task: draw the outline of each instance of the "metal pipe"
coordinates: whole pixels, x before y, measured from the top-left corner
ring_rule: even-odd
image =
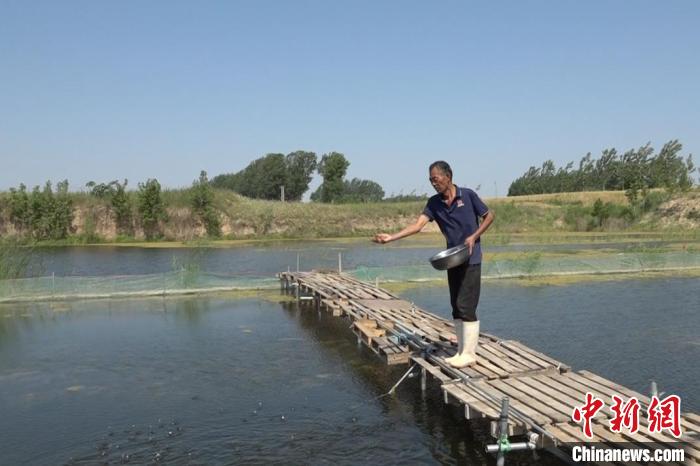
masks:
[[[390,390],[386,393],[393,395],[394,394],[396,389],[406,378],[410,376],[416,365],[415,363],[414,363],[405,374],[401,377],[397,383],[392,386]]]
[[[536,449],[536,445],[532,443],[528,442],[515,442],[509,444],[509,451],[513,451],[532,450]],[[500,444],[492,444],[486,446],[486,452],[491,454],[498,453],[501,446]]]
[[[505,462],[505,453],[510,450],[510,445],[508,439],[508,423],[509,403],[509,399],[507,396],[502,398],[501,410],[498,423],[499,437],[497,447],[497,466],[504,466]]]

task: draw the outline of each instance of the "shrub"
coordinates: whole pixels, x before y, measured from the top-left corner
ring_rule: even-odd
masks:
[[[160,226],[160,222],[167,218],[161,196],[161,187],[159,183],[156,179],[148,179],[146,183],[139,183],[138,202],[138,207],[144,232],[147,239],[153,239],[161,235]]]
[[[199,179],[194,181],[190,193],[192,209],[199,219],[205,226],[208,236],[217,237],[221,236],[221,227],[219,218],[217,213],[213,206],[214,194],[211,186],[208,180],[206,171],[201,171]]]

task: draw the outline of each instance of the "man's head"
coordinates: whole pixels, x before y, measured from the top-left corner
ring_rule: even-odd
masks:
[[[452,170],[449,164],[444,161],[437,161],[430,164],[429,171],[430,176],[429,181],[436,191],[444,195],[448,194],[450,188],[452,184]]]

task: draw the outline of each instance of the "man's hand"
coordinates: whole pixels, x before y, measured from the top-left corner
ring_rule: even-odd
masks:
[[[391,241],[391,235],[386,233],[378,233],[373,237],[372,241],[381,244],[387,243]]]
[[[467,237],[464,244],[468,247],[469,254],[471,255],[473,251],[476,240],[476,238],[473,234],[472,236]]]

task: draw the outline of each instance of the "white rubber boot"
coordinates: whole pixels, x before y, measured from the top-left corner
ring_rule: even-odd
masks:
[[[460,368],[475,364],[477,359],[476,354],[476,349],[478,342],[480,324],[478,320],[473,322],[463,322],[461,326],[461,338],[458,332],[458,337],[460,344],[459,350],[457,354],[454,358],[450,358],[446,361],[453,367]]]
[[[458,348],[454,356],[445,359],[445,362],[449,364],[458,359],[459,355],[463,350],[464,344],[462,328],[464,323],[462,320],[457,319],[454,323],[455,325],[455,333],[457,338],[458,344]]]

